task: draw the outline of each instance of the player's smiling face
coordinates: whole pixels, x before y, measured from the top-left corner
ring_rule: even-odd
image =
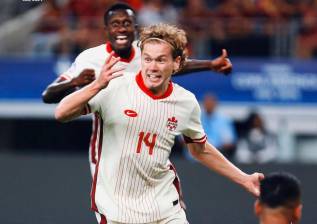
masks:
[[[120,51],[126,51],[130,49],[131,45],[134,40],[135,26],[135,22],[133,14],[131,10],[119,10],[112,12],[109,16],[106,29],[108,33],[108,37],[113,49],[116,53],[120,55]]]
[[[169,81],[171,76],[173,72],[179,68],[180,60],[180,56],[173,60],[172,54],[172,50],[171,46],[167,43],[159,41],[151,42],[150,41],[147,43],[145,43],[142,52],[142,77],[144,81],[145,86],[155,95],[159,96],[164,94],[168,87]]]

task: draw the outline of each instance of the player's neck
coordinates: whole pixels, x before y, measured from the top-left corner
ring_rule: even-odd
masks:
[[[151,87],[149,88],[147,87],[151,92],[154,96],[159,97],[165,94],[168,88],[169,83],[164,84],[166,83],[163,84],[163,85],[157,88],[151,88]]]
[[[279,214],[275,214],[273,215],[265,215],[261,217],[260,218],[260,224],[297,224],[297,222],[293,222],[291,221],[283,215],[281,214],[277,215]]]
[[[168,97],[172,93],[173,89],[173,85],[169,78],[167,81],[166,79],[165,81],[162,86],[163,87],[157,88],[159,86],[153,86],[146,84],[145,83],[144,79],[143,79],[141,71],[136,75],[136,81],[141,90],[149,96],[154,99],[162,99]]]
[[[115,53],[121,57],[119,58],[125,59],[129,59],[131,55],[132,51],[132,47],[131,47],[127,49],[117,50],[115,50]]]

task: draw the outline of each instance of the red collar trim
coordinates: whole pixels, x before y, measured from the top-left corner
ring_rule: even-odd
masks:
[[[145,85],[143,79],[142,75],[141,74],[141,70],[136,76],[136,80],[137,84],[142,91],[153,99],[155,99],[153,100],[168,98],[166,97],[170,96],[173,90],[173,85],[171,81],[169,81],[169,83],[168,87],[166,91],[163,95],[159,96],[154,95]]]
[[[131,52],[129,58],[125,59],[127,58],[120,58],[120,61],[123,62],[130,63],[134,57],[135,55],[135,50],[133,46],[132,45]],[[106,51],[110,54],[113,50],[111,45],[110,42],[107,42],[106,45]],[[114,56],[116,57],[120,57],[119,55],[114,52]]]

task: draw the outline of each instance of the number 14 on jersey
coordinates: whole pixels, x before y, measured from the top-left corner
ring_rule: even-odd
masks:
[[[153,153],[153,151],[156,141],[157,134],[153,134],[148,132],[147,133],[143,132],[140,132],[139,135],[138,140],[137,151],[135,152],[140,153],[141,151],[142,145],[143,143],[147,146],[149,151],[149,155],[152,155]]]

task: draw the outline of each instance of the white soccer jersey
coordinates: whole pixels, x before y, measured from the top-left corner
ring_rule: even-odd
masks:
[[[112,50],[110,43],[106,43],[93,48],[88,49],[84,51],[78,55],[75,61],[68,70],[61,75],[62,78],[69,80],[78,76],[85,69],[94,69],[95,73],[97,77],[99,76],[101,69]],[[94,168],[97,161],[97,153],[99,145],[100,137],[100,119],[97,114],[93,114],[93,118],[92,133],[90,141],[89,152],[89,160],[91,165],[91,169],[92,175],[94,172]],[[140,52],[139,48],[136,45],[136,40],[133,44],[132,52],[129,59],[122,59],[114,66],[125,67],[125,71],[135,74],[140,70],[141,63]]]
[[[107,87],[89,101],[89,106],[92,112],[98,113],[103,125],[101,139],[102,141],[91,193],[92,208],[105,216],[108,220],[127,223],[143,223],[156,221],[176,213],[180,208],[178,189],[175,185],[176,175],[170,162],[169,158],[174,141],[176,135],[184,134],[186,142],[204,143],[207,139],[200,122],[200,107],[194,95],[176,84],[170,83],[167,92],[161,97],[155,97],[144,85],[141,74],[136,75],[126,75],[112,80]]]

